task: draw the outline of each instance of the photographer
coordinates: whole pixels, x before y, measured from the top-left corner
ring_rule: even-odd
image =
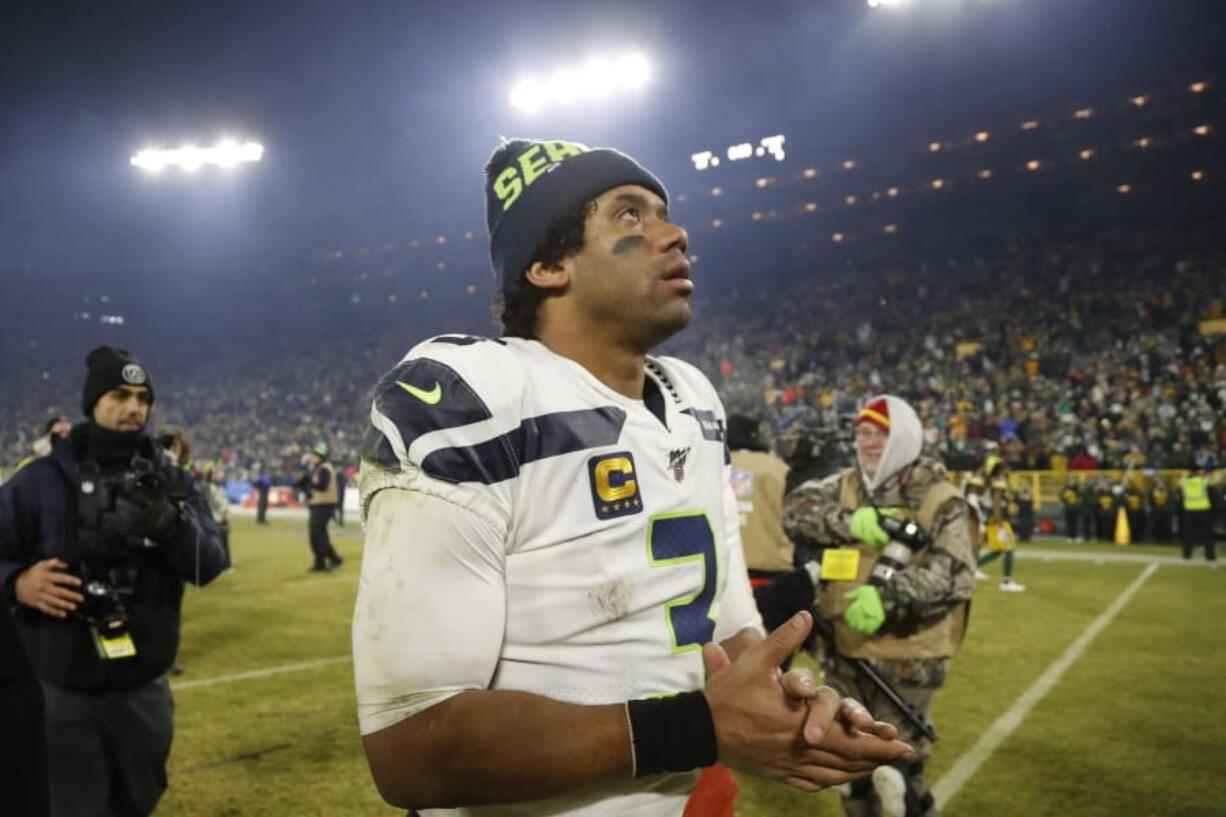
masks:
[[[822,562],[819,609],[833,623],[838,655],[868,660],[910,706],[926,718],[933,693],[944,683],[949,659],[959,651],[965,632],[971,595],[974,589],[976,525],[965,500],[949,480],[943,464],[922,455],[922,426],[913,408],[900,398],[888,395],[872,398],[859,413],[856,428],[857,463],[825,479],[807,481],[786,498],[782,526],[794,539],[800,537],[828,546]],[[874,713],[897,726],[902,737],[917,748],[918,758],[875,770],[870,781],[857,781],[842,803],[848,817],[882,814],[888,817],[932,817],[938,810],[922,774],[931,742],[874,687],[826,649],[822,661],[826,682],[839,692],[865,702]]]
[[[15,620],[45,695],[47,750],[54,817],[101,814],[149,815],[166,787],[166,766],[173,730],[172,700],[165,676],[177,651],[183,582],[207,585],[227,564],[205,499],[181,470],[167,465],[146,429],[154,394],[146,369],[127,352],[103,345],[88,355],[82,407],[89,421],[75,426],[68,438],[55,442],[51,455],[30,464],[0,490],[0,580],[6,605],[15,605]]]

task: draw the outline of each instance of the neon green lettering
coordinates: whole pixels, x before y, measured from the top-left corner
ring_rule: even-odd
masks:
[[[585,148],[580,144],[558,141],[544,143],[545,150],[550,162],[556,163],[562,161],[567,157],[580,155],[585,152]]]
[[[518,171],[515,167],[506,167],[496,179],[493,186],[495,195],[503,204],[504,211],[508,210],[521,194],[523,189],[523,181],[519,178]]]
[[[518,156],[518,161],[522,170],[523,182],[525,186],[531,185],[544,171],[550,164],[545,158],[540,156],[540,144],[531,147]]]

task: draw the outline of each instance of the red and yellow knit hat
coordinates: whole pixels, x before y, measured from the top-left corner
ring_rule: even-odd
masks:
[[[875,425],[887,433],[889,433],[891,425],[889,407],[885,395],[873,399],[862,408],[857,418],[857,425],[867,422]]]

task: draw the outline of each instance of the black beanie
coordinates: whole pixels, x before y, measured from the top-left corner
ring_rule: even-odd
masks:
[[[657,178],[633,159],[612,148],[590,148],[575,142],[515,139],[505,142],[495,150],[485,168],[487,215],[491,260],[494,271],[504,290],[531,264],[544,239],[550,221],[565,210],[589,200],[615,187],[629,184],[640,185],[656,193],[667,203],[667,191]]]
[[[92,409],[99,399],[107,392],[121,385],[144,386],[148,388],[151,404],[153,399],[153,388],[146,369],[139,361],[126,350],[108,346],[100,346],[91,351],[85,360],[88,369],[83,388],[82,405],[85,416],[92,419]]]

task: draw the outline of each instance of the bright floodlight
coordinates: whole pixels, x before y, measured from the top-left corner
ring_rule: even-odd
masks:
[[[559,68],[544,78],[524,77],[515,84],[508,95],[511,106],[527,113],[535,113],[552,104],[570,105],[579,102],[601,101],[619,92],[638,92],[651,81],[651,65],[642,53],[630,52],[615,58],[594,57],[581,64]]]
[[[869,7],[874,8],[882,7],[887,8],[897,8],[908,4],[910,0],[867,0]]]
[[[130,164],[150,173],[158,173],[167,167],[177,167],[189,173],[193,173],[203,166],[212,166],[231,168],[240,164],[260,161],[265,148],[260,144],[252,141],[241,144],[231,139],[226,139],[211,147],[199,147],[190,143],[174,149],[147,148],[130,157]]]

